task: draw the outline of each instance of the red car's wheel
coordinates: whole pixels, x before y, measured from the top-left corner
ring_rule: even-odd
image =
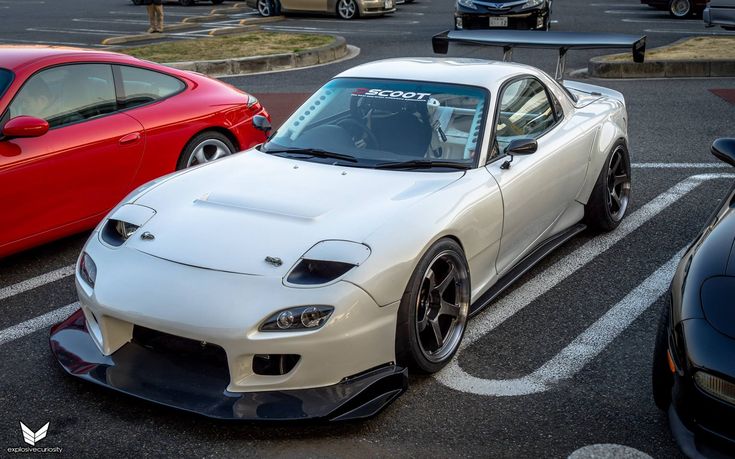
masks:
[[[197,135],[188,142],[179,159],[176,168],[179,170],[193,166],[213,161],[222,157],[227,156],[237,151],[231,141],[224,135],[218,132],[212,131],[206,131]]]

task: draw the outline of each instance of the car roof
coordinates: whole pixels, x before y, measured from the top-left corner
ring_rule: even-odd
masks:
[[[510,77],[522,74],[538,75],[541,71],[534,67],[517,63],[467,58],[401,58],[381,60],[357,66],[339,74],[337,77],[370,78],[377,78],[436,82],[478,86],[484,87],[492,91]]]
[[[103,59],[111,59],[120,62],[138,62],[138,60],[132,57],[117,53],[104,51],[69,47],[37,45],[38,46],[20,45],[2,45],[0,48],[0,67],[9,69],[16,72],[27,65],[33,65],[33,67],[40,67],[59,62],[65,62],[82,61],[88,59],[92,60]]]

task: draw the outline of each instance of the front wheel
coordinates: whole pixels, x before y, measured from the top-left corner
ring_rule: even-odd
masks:
[[[213,161],[220,158],[233,154],[236,150],[231,141],[224,135],[218,132],[212,131],[206,131],[199,134],[190,140],[185,147],[178,161],[176,170],[179,170]]]
[[[338,0],[337,7],[337,13],[340,18],[347,20],[352,19],[357,16],[359,12],[356,0]]]
[[[592,228],[606,232],[614,229],[620,224],[626,213],[630,199],[631,183],[631,169],[629,155],[626,147],[621,141],[616,144],[608,155],[585,207],[585,223]]]
[[[433,245],[422,258],[412,275],[402,298],[398,313],[396,336],[396,356],[398,364],[418,372],[427,374],[437,372],[447,364],[458,350],[465,330],[468,315],[470,298],[470,281],[468,265],[462,250],[458,243],[451,239],[442,239]]]
[[[677,18],[685,18],[691,16],[693,13],[691,0],[670,0],[668,9],[671,16]]]

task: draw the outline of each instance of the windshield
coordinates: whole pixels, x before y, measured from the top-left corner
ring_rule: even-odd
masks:
[[[364,167],[391,167],[404,162],[406,168],[443,168],[448,170],[473,166],[481,136],[487,102],[488,92],[480,88],[447,84],[389,80],[340,78],[331,81],[319,90],[296,111],[262,149],[266,152],[291,156],[300,159]]]
[[[2,97],[9,86],[13,79],[14,73],[9,70],[0,67],[0,97]]]

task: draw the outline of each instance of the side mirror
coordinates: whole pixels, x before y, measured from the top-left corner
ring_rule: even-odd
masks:
[[[735,138],[720,138],[715,140],[712,144],[711,149],[712,154],[719,159],[731,165],[731,166],[735,166]]]
[[[508,145],[505,150],[505,154],[515,154],[520,155],[531,154],[537,151],[538,146],[536,140],[531,138],[521,138],[512,140]]]
[[[7,122],[3,128],[2,133],[4,137],[11,138],[37,137],[43,135],[48,131],[49,127],[48,123],[44,120],[36,117],[22,115],[12,118]]]
[[[266,133],[270,132],[272,128],[270,121],[264,116],[260,115],[255,115],[252,119],[253,126],[257,129],[262,131]]]

